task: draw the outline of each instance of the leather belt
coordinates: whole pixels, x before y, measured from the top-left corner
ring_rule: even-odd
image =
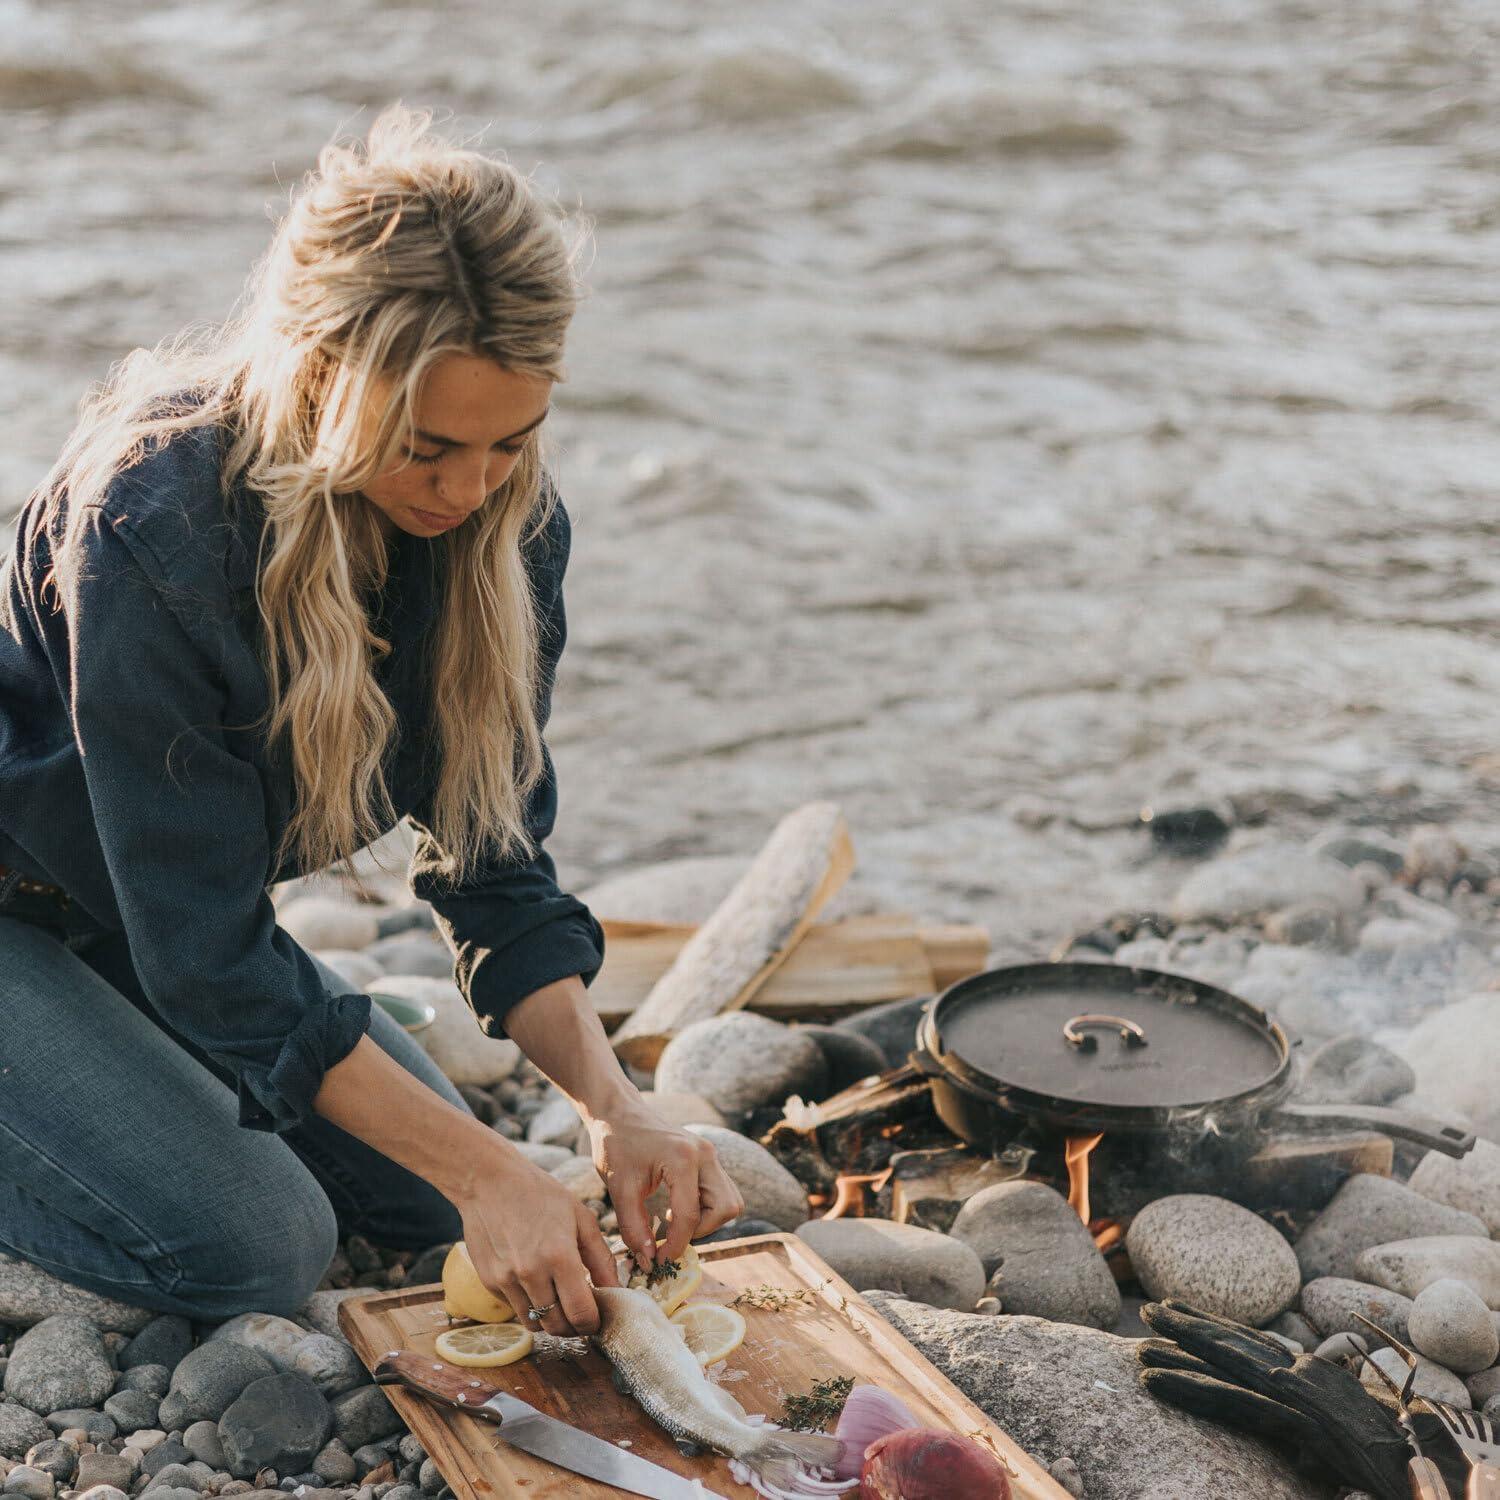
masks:
[[[14,892],[52,897],[64,908],[70,905],[70,898],[64,889],[58,886],[21,877],[20,872],[0,864],[0,904]]]

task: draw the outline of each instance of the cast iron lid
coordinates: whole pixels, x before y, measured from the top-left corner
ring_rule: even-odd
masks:
[[[930,1009],[921,1039],[936,1062],[969,1084],[1077,1104],[1171,1109],[1221,1103],[1277,1085],[1286,1073],[1290,1051],[1283,1031],[1261,1011],[1224,990],[1186,977],[1109,963],[1063,962],[1002,968],[970,977],[948,989]]]

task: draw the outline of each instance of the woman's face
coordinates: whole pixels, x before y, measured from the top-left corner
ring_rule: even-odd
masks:
[[[449,353],[430,368],[415,397],[416,431],[399,448],[394,460],[361,493],[378,510],[381,530],[389,538],[394,528],[421,537],[435,537],[468,519],[509,478],[529,434],[539,426],[548,411],[552,382],[545,378],[508,372],[487,358]]]

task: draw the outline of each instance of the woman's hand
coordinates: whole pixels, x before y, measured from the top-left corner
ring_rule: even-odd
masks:
[[[599,1326],[598,1310],[590,1285],[619,1286],[617,1267],[591,1210],[561,1183],[504,1143],[487,1169],[474,1173],[472,1191],[455,1204],[463,1218],[464,1240],[480,1280],[509,1301],[521,1326],[562,1336],[593,1333]],[[527,1319],[528,1309],[550,1308],[538,1322]]]
[[[658,1253],[646,1201],[659,1189],[665,1189],[669,1205],[670,1228],[662,1250],[662,1259],[679,1260],[691,1239],[713,1231],[743,1213],[743,1199],[719,1162],[709,1141],[664,1121],[639,1094],[613,1109],[607,1117],[586,1119],[595,1166],[604,1180],[625,1244],[643,1268],[653,1264]]]

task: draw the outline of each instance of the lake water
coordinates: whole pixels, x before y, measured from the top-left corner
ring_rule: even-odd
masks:
[[[1041,953],[1075,924],[1170,889],[1179,872],[1145,859],[1138,810],[1214,799],[1296,829],[1322,818],[1448,817],[1500,843],[1495,706],[1500,685],[1500,430],[1500,9],[1479,0],[1161,0],[724,5],[653,0],[519,7],[202,0],[131,8],[0,0],[0,232],[8,289],[0,334],[0,517],[11,516],[53,459],[83,389],[128,348],[227,312],[287,193],[334,131],[360,132],[388,99],[436,107],[597,217],[594,254],[553,423],[554,462],[576,529],[567,593],[571,631],[551,734],[564,800],[554,848],[572,885],[647,859],[753,850],[784,810],[815,796],[845,805],[870,899],[992,928],[998,953]]]

